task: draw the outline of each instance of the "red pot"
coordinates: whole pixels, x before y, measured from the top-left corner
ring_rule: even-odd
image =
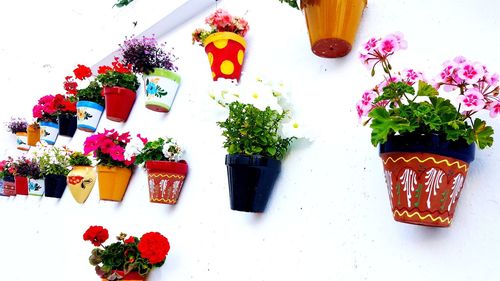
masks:
[[[136,97],[136,92],[126,88],[118,87],[104,87],[102,91],[105,98],[105,103],[106,117],[110,120],[118,122],[125,122],[128,118],[134,104]]]
[[[26,177],[19,176],[15,176],[15,182],[16,194],[19,195],[28,195],[28,178]]]
[[[150,202],[170,204],[176,204],[182,188],[184,180],[188,171],[188,163],[164,161],[146,161],[145,165],[148,175],[148,184],[150,196]]]
[[[137,281],[142,281],[146,279],[146,277],[145,276],[141,276],[138,272],[132,271],[134,272],[129,272],[128,274],[124,275],[124,271],[117,270],[113,272],[115,272],[119,274],[121,276],[123,276],[123,278],[119,280]],[[102,279],[102,281],[106,281],[109,279]]]

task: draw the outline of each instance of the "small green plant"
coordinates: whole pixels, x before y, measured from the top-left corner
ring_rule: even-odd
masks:
[[[297,0],[278,0],[282,3],[286,3],[288,4],[293,8],[299,9],[298,3]]]
[[[130,3],[134,1],[135,0],[118,0],[117,3],[116,3],[112,6],[115,7],[115,6],[119,8],[129,5]]]
[[[69,164],[69,165],[74,166],[92,166],[92,160],[86,155],[80,152],[74,152],[70,155]]]
[[[66,176],[69,172],[70,160],[70,156],[72,152],[65,147],[61,147],[51,146],[39,142],[33,154],[39,161],[41,174],[45,176],[50,174],[57,175],[62,175]]]
[[[135,163],[138,165],[150,160],[161,161],[167,161],[178,162],[183,152],[182,148],[181,148],[173,138],[161,137],[153,141],[149,141],[145,143],[143,147],[136,156]]]
[[[87,87],[86,88],[77,90],[77,94],[76,96],[79,101],[89,101],[94,102],[102,106],[104,106],[105,100],[104,102],[104,98],[102,94],[102,88],[97,81],[91,81]]]

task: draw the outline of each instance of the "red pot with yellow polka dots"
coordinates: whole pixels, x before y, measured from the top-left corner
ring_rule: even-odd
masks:
[[[218,32],[209,36],[204,40],[205,52],[207,53],[212,72],[212,77],[215,82],[219,78],[234,79],[239,80],[241,75],[242,68],[246,46],[246,42],[243,37],[232,32]]]

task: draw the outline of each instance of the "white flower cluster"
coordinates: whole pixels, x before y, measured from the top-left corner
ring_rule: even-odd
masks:
[[[183,150],[177,143],[173,138],[169,138],[165,137],[166,138],[163,138],[165,142],[164,143],[162,150],[163,155],[170,161],[174,161],[176,162],[180,161],[180,159],[183,153]]]
[[[57,147],[49,145],[44,142],[38,142],[34,150],[30,151],[34,158],[39,159],[41,170],[52,169],[59,169],[70,170],[73,168],[69,164],[70,156],[73,152],[66,147]]]
[[[143,149],[144,148],[144,144],[142,140],[138,137],[134,137],[136,138],[132,138],[130,142],[126,145],[124,154],[124,159],[128,161],[129,161],[134,157],[140,153]]]

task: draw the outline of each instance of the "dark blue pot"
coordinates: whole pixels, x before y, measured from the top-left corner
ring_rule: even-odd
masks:
[[[264,212],[276,181],[281,169],[281,161],[270,158],[257,155],[256,156],[234,155],[226,155],[225,163],[227,167],[230,199],[231,210],[250,212]]]
[[[45,197],[61,198],[67,185],[66,176],[62,175],[47,174],[45,178]]]
[[[77,127],[77,119],[76,115],[62,114],[58,116],[59,131],[59,135],[67,136],[69,137],[73,137],[76,131]]]
[[[380,154],[390,152],[420,152],[431,153],[461,160],[468,163],[473,162],[475,155],[475,143],[469,145],[465,140],[461,139],[457,141],[447,141],[445,136],[437,134],[429,134],[407,133],[409,134],[397,135],[389,135],[386,143],[380,145]]]

